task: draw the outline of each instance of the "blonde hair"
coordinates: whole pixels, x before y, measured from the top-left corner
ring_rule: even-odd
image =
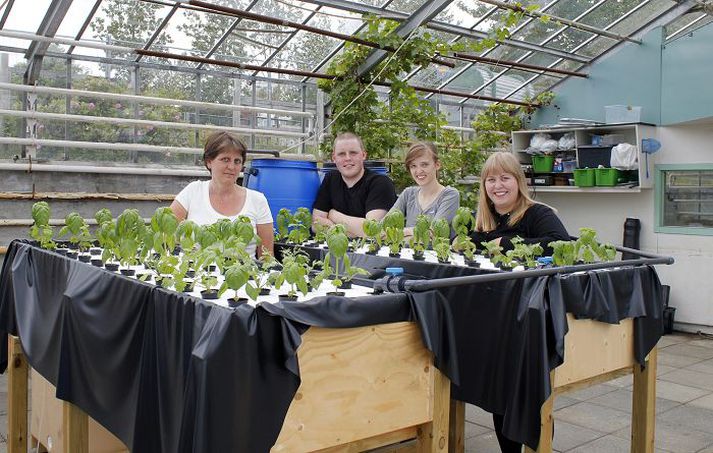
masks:
[[[497,228],[496,212],[492,202],[489,198],[485,186],[485,182],[488,177],[494,174],[508,173],[514,176],[517,182],[518,190],[518,195],[513,209],[510,213],[508,225],[513,226],[520,221],[527,209],[536,202],[530,197],[525,175],[521,167],[520,163],[515,155],[509,152],[496,152],[489,156],[483,166],[481,173],[481,185],[479,195],[479,202],[476,217],[476,231],[493,231]]]
[[[434,163],[438,163],[439,161],[437,150],[436,146],[431,142],[422,142],[421,141],[412,143],[407,152],[405,156],[405,166],[408,171],[411,163],[418,158],[422,156],[427,154],[433,159]]]
[[[361,151],[366,151],[365,147],[362,140],[359,136],[354,133],[350,132],[340,132],[335,138],[333,144],[333,150],[339,141],[346,140],[356,140],[358,143]]]

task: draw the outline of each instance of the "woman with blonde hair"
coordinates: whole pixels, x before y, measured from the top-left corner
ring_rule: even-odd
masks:
[[[517,159],[512,153],[498,152],[491,155],[485,163],[481,172],[481,184],[475,231],[472,238],[477,245],[485,241],[497,240],[504,250],[513,249],[511,239],[517,236],[522,238],[524,243],[531,244],[539,243],[547,253],[551,253],[551,248],[547,245],[552,241],[570,239],[568,233],[553,209],[547,205],[534,201],[529,195],[525,176]],[[520,452],[522,445],[505,437],[502,431],[504,418],[502,414],[493,414],[494,427],[502,453]]]
[[[418,216],[422,214],[427,215],[434,219],[445,218],[450,224],[460,204],[460,195],[457,189],[447,186],[443,186],[438,180],[437,173],[441,166],[435,144],[428,142],[415,142],[409,148],[405,157],[405,165],[417,185],[405,188],[390,211],[399,210],[404,213],[406,220],[405,236],[411,236]]]
[[[551,207],[535,201],[530,197],[525,176],[517,159],[511,152],[496,152],[487,159],[481,171],[481,189],[479,195],[479,204],[476,216],[476,224],[473,240],[478,245],[482,242],[497,240],[504,250],[512,249],[511,239],[518,236],[527,244],[539,243],[547,252],[552,250],[548,247],[549,242],[560,240],[569,240],[570,238],[564,226]]]

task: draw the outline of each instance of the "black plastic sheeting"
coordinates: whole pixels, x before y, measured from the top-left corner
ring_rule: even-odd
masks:
[[[635,316],[636,354],[641,363],[663,332],[661,286],[653,268],[641,267],[485,283],[420,293],[379,295],[359,298],[321,297],[305,302],[264,303],[253,309],[245,304],[233,310],[127,278],[15,241],[10,245],[0,279],[0,330],[19,335],[30,364],[57,387],[57,397],[74,403],[116,435],[134,452],[264,452],[274,444],[293,396],[300,384],[296,350],[307,327],[352,327],[402,321],[418,321],[425,346],[434,353],[436,365],[451,379],[453,397],[505,415],[504,434],[535,448],[539,439],[540,407],[550,394],[549,371],[563,362],[566,313],[612,323]],[[370,269],[377,278],[389,265],[401,265],[411,277],[437,278],[484,273],[476,269],[354,254],[351,263]],[[1,348],[3,371],[7,363],[6,348]]]

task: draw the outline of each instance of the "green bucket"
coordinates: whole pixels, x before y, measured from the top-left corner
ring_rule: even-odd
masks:
[[[591,168],[585,168],[583,169],[574,169],[574,175],[575,185],[579,187],[593,187],[595,184],[595,169]]]
[[[554,156],[546,155],[533,155],[532,158],[533,173],[548,173],[552,172],[555,158]]]

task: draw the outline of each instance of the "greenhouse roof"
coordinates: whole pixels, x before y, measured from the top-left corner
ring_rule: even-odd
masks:
[[[24,83],[33,83],[39,76],[44,55],[120,65],[143,66],[189,72],[212,72],[229,76],[271,78],[295,82],[312,82],[325,74],[328,65],[350,40],[367,26],[367,14],[399,21],[397,31],[403,38],[426,31],[447,42],[472,43],[490,37],[514,9],[522,13],[520,20],[508,26],[509,35],[485,50],[458,52],[434,56],[435,63],[402,75],[409,84],[422,88],[424,96],[441,95],[441,99],[460,104],[474,97],[518,103],[549,89],[568,77],[586,77],[588,66],[621,43],[638,43],[644,33],[656,26],[667,26],[666,37],[671,39],[711,21],[702,2],[663,0],[560,0],[516,3],[499,0],[225,0],[38,0],[28,1],[6,0],[0,2],[0,50],[24,56],[28,64]],[[391,52],[375,49],[359,71],[366,71]]]

